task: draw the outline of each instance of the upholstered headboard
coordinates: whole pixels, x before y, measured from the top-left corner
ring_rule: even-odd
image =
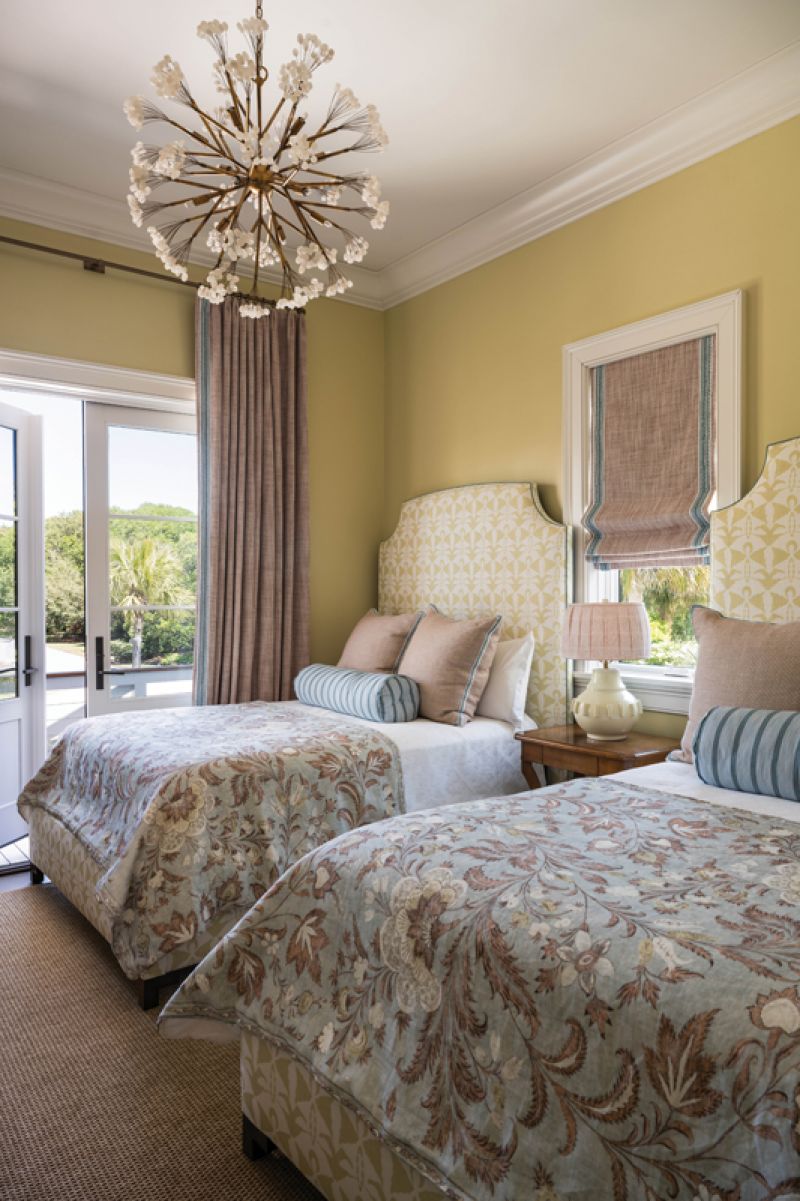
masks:
[[[800,441],[799,437],[769,445],[761,475],[751,491],[739,501],[711,515],[711,604],[726,615],[746,619],[782,623],[800,620]]]
[[[379,550],[379,609],[385,613],[407,612],[433,602],[446,615],[461,618],[497,614],[504,616],[501,639],[520,637],[532,630],[535,638],[534,664],[529,685],[527,711],[539,725],[563,724],[567,720],[568,666],[559,652],[563,614],[569,595],[569,528],[548,518],[541,507],[536,486],[525,483],[501,483],[464,486],[423,495],[403,503],[397,528]]]

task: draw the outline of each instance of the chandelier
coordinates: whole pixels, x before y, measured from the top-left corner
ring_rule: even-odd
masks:
[[[208,112],[197,103],[178,63],[166,54],[155,67],[151,78],[157,97],[180,104],[187,114],[178,119],[140,95],[125,100],[124,112],[134,129],[161,121],[180,135],[161,147],[137,142],[132,151],[128,204],[134,225],[145,226],[164,268],[186,281],[190,254],[204,243],[217,257],[197,295],[217,305],[239,289],[244,275],[250,280],[238,313],[257,319],[270,313],[270,303],[256,296],[260,271],[279,270],[282,284],[277,308],[299,308],[318,296],[337,297],[353,285],[339,265],[362,262],[370,245],[364,236],[349,229],[351,218],[366,218],[374,230],[384,228],[390,203],[382,198],[379,179],[363,171],[340,174],[342,155],[382,151],[388,140],[374,105],[361,105],[350,89],[337,85],[322,123],[311,133],[303,106],[312,89],[313,72],[333,58],[334,51],[313,34],[299,34],[290,59],[279,68],[277,93],[268,98],[269,72],[262,62],[267,25],[258,2],[254,15],[237,23],[246,48],[233,54],[227,44],[228,23],[215,19],[199,23],[196,34],[215,50],[214,83],[222,101]]]

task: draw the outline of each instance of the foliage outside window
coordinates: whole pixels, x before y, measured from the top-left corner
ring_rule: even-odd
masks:
[[[652,644],[650,657],[645,661],[648,665],[681,668],[694,668],[697,657],[697,644],[694,637],[691,614],[692,607],[697,604],[708,604],[710,592],[710,568],[706,566],[692,567],[668,567],[625,569],[619,572],[619,600],[642,602],[645,606],[650,623]]]

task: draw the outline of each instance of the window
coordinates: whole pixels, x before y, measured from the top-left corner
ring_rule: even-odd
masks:
[[[650,616],[653,646],[649,663],[632,665],[624,672],[627,686],[641,698],[646,708],[687,713],[695,649],[689,612],[694,603],[708,603],[710,592],[710,569],[704,565],[681,566],[660,560],[648,567],[636,566],[602,571],[586,558],[582,519],[591,498],[592,380],[596,369],[653,351],[713,335],[717,380],[716,467],[717,489],[710,508],[724,507],[740,497],[741,292],[733,292],[564,347],[564,449],[565,517],[575,532],[575,595],[577,600],[642,600]],[[578,665],[575,679],[579,687],[589,665]]]

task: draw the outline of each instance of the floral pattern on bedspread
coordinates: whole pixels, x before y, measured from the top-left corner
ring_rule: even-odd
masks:
[[[254,1030],[305,1062],[323,1086],[352,1108],[449,1196],[487,1201],[757,1201],[800,1195],[800,826],[608,780],[578,780],[534,793],[399,817],[343,836],[297,863],[204,961],[161,1016],[165,1034],[179,1037],[211,1032],[204,1019]]]
[[[225,912],[233,924],[288,866],[316,846],[351,828],[403,811],[402,773],[396,744],[377,731],[323,711],[312,712],[293,703],[255,703],[142,712],[95,718],[70,726],[44,766],[22,793],[18,805],[24,818],[36,806],[60,820],[103,869],[96,893],[113,917],[112,946],[124,970],[134,976],[183,945],[190,944]]]

